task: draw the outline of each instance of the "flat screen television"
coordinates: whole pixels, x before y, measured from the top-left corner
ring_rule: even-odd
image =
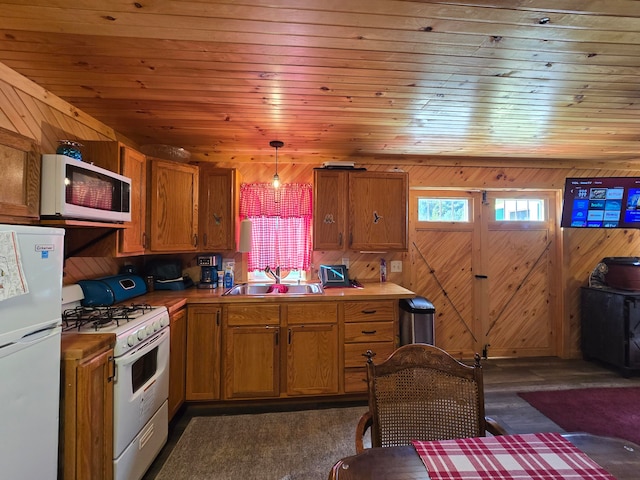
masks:
[[[590,178],[566,178],[561,226],[577,228],[640,228],[640,177],[594,177]]]

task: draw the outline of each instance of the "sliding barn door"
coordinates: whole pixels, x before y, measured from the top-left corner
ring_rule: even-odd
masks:
[[[554,284],[555,246],[555,192],[489,192],[411,191],[411,289],[432,302],[436,308],[435,339],[436,345],[456,355],[469,358],[474,352],[493,357],[551,356],[556,354],[555,339],[556,333]],[[435,211],[432,218],[425,220],[425,199],[431,210]],[[444,211],[444,219],[437,220]],[[417,213],[422,208],[421,218]]]

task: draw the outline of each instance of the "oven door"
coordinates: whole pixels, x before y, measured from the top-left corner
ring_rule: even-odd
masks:
[[[165,328],[152,336],[147,341],[130,351],[115,359],[116,371],[116,380],[114,386],[114,459],[117,459],[145,425],[168,399],[169,381],[169,328]]]

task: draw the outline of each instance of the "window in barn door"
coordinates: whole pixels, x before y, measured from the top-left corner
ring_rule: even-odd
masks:
[[[288,279],[297,278],[300,272],[309,270],[311,258],[312,188],[312,184],[283,184],[276,190],[271,183],[241,184],[240,201],[240,220],[249,219],[252,224],[252,239],[251,250],[248,254],[248,268],[251,279],[265,279],[261,273],[267,266],[272,269],[279,267],[283,270],[299,272],[288,275]]]
[[[470,222],[471,202],[469,198],[444,197],[420,197],[417,204],[418,212],[417,218],[419,222]],[[526,198],[495,198],[494,203],[494,221],[545,221],[546,204],[544,199],[538,198]]]
[[[438,197],[423,198],[418,198],[418,222],[470,222],[470,198]]]
[[[545,200],[538,198],[497,198],[495,201],[495,221],[545,221]]]

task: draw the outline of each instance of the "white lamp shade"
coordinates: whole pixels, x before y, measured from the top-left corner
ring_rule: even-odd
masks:
[[[239,252],[251,252],[252,234],[252,224],[250,220],[241,220],[240,229]]]

